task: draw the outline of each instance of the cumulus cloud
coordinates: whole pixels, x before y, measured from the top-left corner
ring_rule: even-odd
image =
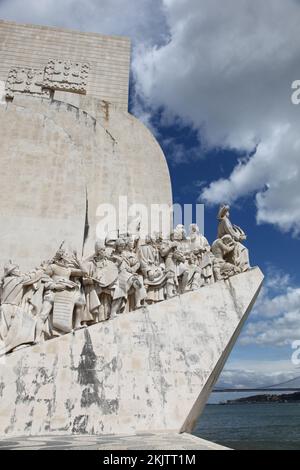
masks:
[[[278,318],[266,321],[261,321],[249,324],[245,332],[240,341],[240,344],[245,345],[251,344],[264,345],[274,345],[278,346],[291,345],[293,341],[297,341],[300,340],[300,336],[299,317],[300,311],[299,307],[297,309],[284,313]]]
[[[229,366],[225,368],[218,382],[217,387],[222,388],[248,388],[267,387],[287,382],[294,379],[300,375],[300,371],[288,361],[284,360],[272,361],[256,361],[255,363],[251,361],[239,361],[239,364]],[[291,386],[295,387],[299,386],[299,379],[291,384]]]
[[[55,0],[0,0],[0,18],[20,22],[71,28],[91,32],[97,32],[105,34],[125,35],[131,37],[135,45],[141,42],[148,46],[160,44],[165,41],[168,33],[163,7],[161,0],[63,0],[59,2]]]
[[[300,49],[298,40],[300,16],[300,3],[294,0],[265,0],[226,0],[226,8],[217,0],[163,0],[170,33],[170,40],[161,46],[143,47],[134,57],[133,68],[137,83],[137,91],[149,108],[163,107],[165,117],[176,116],[199,131],[199,135],[207,147],[225,147],[244,151],[245,158],[240,162],[228,178],[213,182],[202,191],[201,199],[208,203],[216,204],[225,200],[232,202],[245,195],[256,194],[257,218],[259,223],[266,222],[274,224],[286,231],[291,230],[297,234],[300,230],[300,198],[298,189],[300,181],[299,146],[299,128],[300,108],[291,103],[291,83],[300,76]]]
[[[276,272],[273,267],[267,277],[267,281],[261,292],[254,309],[252,319],[247,325],[244,330],[239,341],[239,345],[254,345],[287,346],[291,347],[293,341],[300,340],[300,325],[299,321],[300,315],[300,286],[294,286],[289,276],[280,272]]]
[[[210,184],[202,193],[202,198],[209,203],[218,203],[224,201],[232,202],[242,196],[252,193],[256,193],[257,223],[269,223],[278,225],[285,232],[291,231],[295,235],[300,234],[300,194],[299,190],[300,178],[300,129],[296,123],[279,127],[258,146],[255,154],[247,161],[237,165],[228,179],[221,179]]]

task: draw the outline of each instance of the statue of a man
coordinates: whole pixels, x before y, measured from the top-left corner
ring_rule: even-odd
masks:
[[[47,268],[46,272],[55,283],[54,289],[48,292],[48,296],[47,300],[49,309],[51,304],[53,307],[52,324],[53,328],[58,334],[63,333],[67,333],[77,328],[80,328],[82,323],[87,322],[94,319],[85,309],[86,300],[81,289],[80,277],[81,278],[87,275],[86,269],[83,265],[77,258],[75,253],[72,259],[61,246]]]
[[[236,266],[232,263],[227,261],[229,255],[232,254],[235,249],[237,242],[233,240],[231,236],[227,234],[220,238],[216,239],[213,243],[211,247],[211,251],[214,256],[214,261],[213,268],[216,281],[218,281],[227,278],[236,273],[241,272],[240,268]]]
[[[197,256],[199,266],[201,267],[201,276],[204,284],[210,284],[214,282],[213,267],[213,257],[211,254],[211,249],[207,239],[201,232],[197,224],[191,224],[189,228],[190,232],[189,237],[192,252]]]
[[[36,333],[37,317],[31,315],[30,306],[24,298],[26,292],[30,289],[35,290],[34,284],[38,282],[42,276],[42,271],[37,271],[27,274],[21,273],[18,265],[11,262],[4,267],[4,275],[2,279],[0,317],[0,339],[2,343],[0,350],[0,354],[4,354],[14,349],[20,345],[34,343],[36,339]]]
[[[136,254],[131,250],[132,242],[127,243],[125,239],[120,238],[116,240],[115,246],[115,250],[111,258],[118,268],[118,276],[113,296],[113,299],[111,311],[111,318],[114,318],[118,314],[123,312],[128,299],[129,294],[132,292],[134,297],[134,304],[133,308],[140,308],[147,295],[143,282],[142,276],[137,274],[140,264]]]
[[[98,240],[95,245],[95,251],[94,255],[88,258],[86,262],[86,267],[88,276],[83,279],[85,290],[88,311],[92,314],[95,322],[103,321],[108,319],[110,315],[113,292],[118,275],[118,270],[116,266],[109,258],[105,245],[102,241]]]
[[[218,229],[218,238],[221,238],[225,235],[230,235],[235,242],[235,250],[232,252],[231,259],[227,259],[242,270],[241,272],[248,270],[250,267],[248,250],[241,242],[246,239],[246,235],[243,230],[239,227],[232,224],[229,218],[230,216],[230,205],[222,205],[219,210],[218,217],[219,222]]]
[[[205,252],[209,252],[210,250],[210,246],[205,236],[201,233],[199,228],[197,224],[194,223],[189,225],[189,235],[190,245],[192,250],[200,250],[204,253]]]
[[[185,257],[189,272],[189,276],[187,285],[187,289],[192,290],[196,290],[203,286],[203,281],[201,276],[202,270],[197,256],[192,250],[191,252],[186,254]]]
[[[167,278],[164,264],[161,258],[160,253],[155,240],[149,234],[145,238],[145,243],[139,247],[138,255],[140,263],[140,267],[144,280],[144,284],[147,290],[147,303],[151,304],[152,303],[162,301],[164,300],[164,290]]]
[[[189,269],[185,255],[190,252],[189,241],[186,236],[186,232],[183,225],[177,225],[174,231],[170,235],[170,240],[164,240],[161,246],[160,252],[165,262],[166,273],[168,274],[168,278],[166,286],[167,298],[170,298],[178,293],[183,293],[188,285],[189,277]]]

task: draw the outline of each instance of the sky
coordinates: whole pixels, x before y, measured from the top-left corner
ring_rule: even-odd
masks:
[[[129,111],[140,119],[152,130],[163,149],[169,164],[175,203],[205,203],[205,234],[211,243],[216,237],[217,223],[216,216],[219,204],[225,202],[231,204],[231,220],[245,230],[252,265],[259,265],[265,275],[265,283],[259,298],[227,363],[218,384],[222,386],[257,387],[285,381],[300,375],[300,366],[292,363],[292,343],[300,339],[300,273],[299,269],[300,205],[300,106],[291,103],[292,82],[300,79],[300,45],[299,40],[300,0],[147,0],[0,0],[0,18],[21,22],[72,28],[77,30],[130,36],[132,43],[132,54]]]

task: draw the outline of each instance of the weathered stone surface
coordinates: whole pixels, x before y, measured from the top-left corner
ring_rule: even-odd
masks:
[[[0,439],[0,450],[101,450],[102,460],[105,455],[103,451],[110,450],[202,450],[230,450],[230,449],[214,443],[186,433],[181,434],[175,433],[152,434],[148,433],[144,433],[140,435],[122,436],[93,436],[89,435],[73,436],[67,435],[55,436],[23,437],[7,439]],[[173,463],[170,457],[169,463]]]
[[[0,157],[1,167],[0,182],[2,193],[0,201],[0,265],[5,264],[10,258],[19,263],[22,270],[31,269],[45,259],[50,259],[55,253],[61,241],[65,240],[80,253],[89,253],[93,251],[97,225],[100,220],[97,209],[100,204],[109,203],[118,209],[120,195],[128,196],[128,205],[142,203],[149,209],[152,204],[172,204],[170,177],[165,157],[157,142],[146,127],[131,115],[108,105],[104,107],[97,106],[95,115],[60,101],[52,101],[17,95],[12,103],[0,107]]]
[[[0,80],[0,105],[6,105],[5,98],[5,82]]]
[[[86,94],[86,90],[89,68],[89,64],[85,62],[85,63],[55,59],[50,59],[45,69],[43,80],[43,86],[50,89],[78,93]]]
[[[86,88],[86,93],[90,96],[107,101],[114,104],[120,109],[127,111],[128,107],[128,91],[130,56],[130,39],[125,37],[109,36],[93,33],[85,33],[64,29],[43,26],[19,24],[12,22],[0,20],[0,80],[6,81],[9,71],[13,67],[31,68],[43,70],[51,58],[77,62],[88,62],[90,67]]]
[[[8,78],[6,84],[6,98],[13,98],[15,94],[22,93],[29,93],[35,96],[39,96],[50,97],[50,91],[43,89],[43,79],[44,73],[42,70],[25,67],[15,67],[9,70]]]
[[[0,92],[0,159],[1,167],[0,184],[2,192],[0,203],[0,266],[11,258],[19,263],[22,270],[31,269],[43,259],[51,259],[63,239],[81,254],[91,253],[97,235],[96,228],[101,216],[98,211],[99,205],[107,204],[116,209],[117,220],[119,212],[119,196],[128,196],[128,206],[142,204],[150,214],[150,204],[172,205],[172,197],[169,173],[163,153],[155,139],[142,123],[127,113],[130,52],[130,42],[128,38],[107,36],[39,26],[18,24],[0,20]],[[116,228],[126,229],[127,219],[125,224],[116,220]],[[2,88],[6,82],[6,93]]]
[[[86,328],[42,344],[15,352],[2,359],[4,363],[0,367],[0,436],[58,434],[131,434],[142,432],[169,431],[191,431],[206,402],[208,396],[223,367],[227,357],[254,302],[264,277],[258,267],[231,278],[131,313],[121,315],[115,319]]]

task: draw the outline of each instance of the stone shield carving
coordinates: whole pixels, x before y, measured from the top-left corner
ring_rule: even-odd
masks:
[[[43,85],[44,71],[38,69],[23,67],[15,67],[9,70],[8,78],[6,84],[6,97],[13,98],[15,94],[31,94],[36,96],[40,96],[49,97],[49,90],[45,89]]]
[[[73,62],[69,60],[50,59],[45,69],[44,80],[44,87],[55,90],[65,91],[83,94],[86,94],[87,81],[89,69],[89,63]]]
[[[72,321],[74,305],[74,291],[64,291],[62,292],[57,292],[55,295],[53,314],[53,327],[61,331],[66,332],[71,331],[72,327]]]

